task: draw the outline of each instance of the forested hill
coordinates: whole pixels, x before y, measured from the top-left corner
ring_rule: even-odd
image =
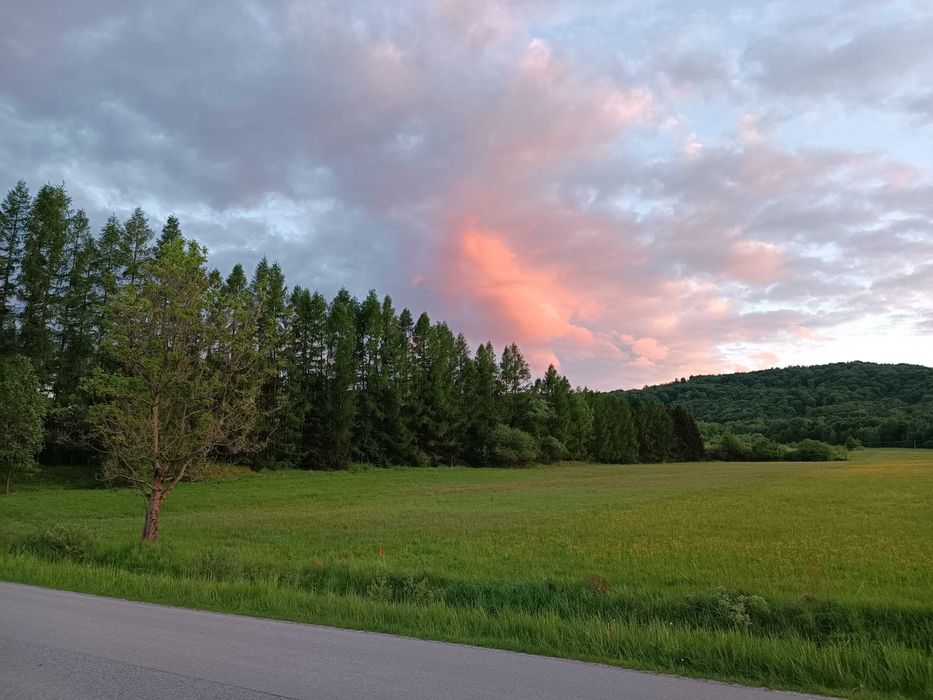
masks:
[[[730,427],[735,433],[761,433],[774,440],[787,443],[809,438],[844,444],[850,437],[868,445],[933,447],[933,368],[918,365],[849,362],[812,366],[799,366],[735,374],[695,376],[670,383],[619,393],[655,398],[667,403],[685,405],[699,421]]]

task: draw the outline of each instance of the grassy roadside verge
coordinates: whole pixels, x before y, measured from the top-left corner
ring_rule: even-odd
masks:
[[[817,642],[798,636],[757,636],[738,631],[698,629],[657,620],[644,624],[588,618],[566,619],[555,613],[533,614],[509,608],[493,612],[476,608],[453,608],[443,602],[422,603],[374,600],[366,596],[300,590],[269,581],[223,581],[136,574],[107,567],[69,563],[52,563],[26,556],[0,556],[0,577],[6,580],[177,606],[374,631],[608,663],[632,668],[731,681],[745,684],[865,698],[922,697],[933,687],[929,655],[920,650],[872,641]]]

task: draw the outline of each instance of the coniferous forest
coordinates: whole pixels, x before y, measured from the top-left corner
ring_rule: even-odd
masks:
[[[701,458],[704,449],[693,417],[682,407],[576,389],[552,367],[536,379],[515,343],[497,352],[488,341],[471,350],[464,336],[424,313],[416,315],[372,291],[361,301],[342,289],[332,299],[300,286],[289,288],[279,265],[263,259],[250,274],[239,264],[226,274],[207,268],[205,250],[186,239],[175,216],[156,228],[139,207],[123,222],[112,216],[96,230],[81,209],[74,209],[64,186],[46,185],[33,194],[19,181],[0,205],[0,338],[4,402],[14,414],[44,416],[41,435],[24,427],[22,436],[10,439],[3,457],[10,472],[41,446],[42,461],[90,465],[119,461],[113,474],[133,481],[137,462],[156,459],[163,473],[184,475],[193,459],[232,460],[252,466],[336,470],[351,464],[517,466],[568,459],[615,463],[686,461]]]

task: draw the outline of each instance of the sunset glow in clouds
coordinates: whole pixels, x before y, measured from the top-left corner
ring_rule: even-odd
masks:
[[[933,355],[933,3],[910,0],[806,2],[495,2],[124,2],[93,0],[78,7],[48,1],[25,4],[0,29],[0,184],[62,182],[96,225],[139,204],[157,221],[175,212],[187,233],[206,243],[221,270],[240,260],[250,268],[263,254],[282,263],[289,281],[332,294],[343,285],[359,296],[372,288],[467,333],[471,343],[518,341],[539,372],[553,361],[576,384],[600,388],[629,387],[705,372],[854,359],[931,364]]]

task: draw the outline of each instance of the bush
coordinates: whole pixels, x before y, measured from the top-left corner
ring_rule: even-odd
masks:
[[[492,430],[490,438],[492,456],[494,463],[498,466],[507,466],[511,467],[528,466],[534,463],[538,457],[538,449],[535,439],[529,434],[519,429],[500,424]]]
[[[778,461],[784,459],[788,451],[786,447],[770,439],[759,433],[738,436],[730,432],[726,432],[715,442],[708,447],[707,451],[709,458],[725,461]]]
[[[86,534],[76,529],[57,525],[30,534],[14,542],[10,548],[10,553],[32,555],[49,561],[68,560],[81,562],[89,559],[92,548],[92,544]]]
[[[856,438],[851,435],[846,439],[845,446],[847,450],[855,450],[862,449],[862,445],[860,441]]]
[[[734,593],[721,587],[709,594],[693,597],[690,601],[689,606],[694,615],[716,628],[723,629],[747,629],[755,623],[761,624],[770,612],[770,607],[765,599],[756,595],[745,595]]]
[[[841,459],[845,458],[834,447],[826,443],[820,441],[807,439],[799,442],[788,456],[788,459],[799,461],[828,461]]]

